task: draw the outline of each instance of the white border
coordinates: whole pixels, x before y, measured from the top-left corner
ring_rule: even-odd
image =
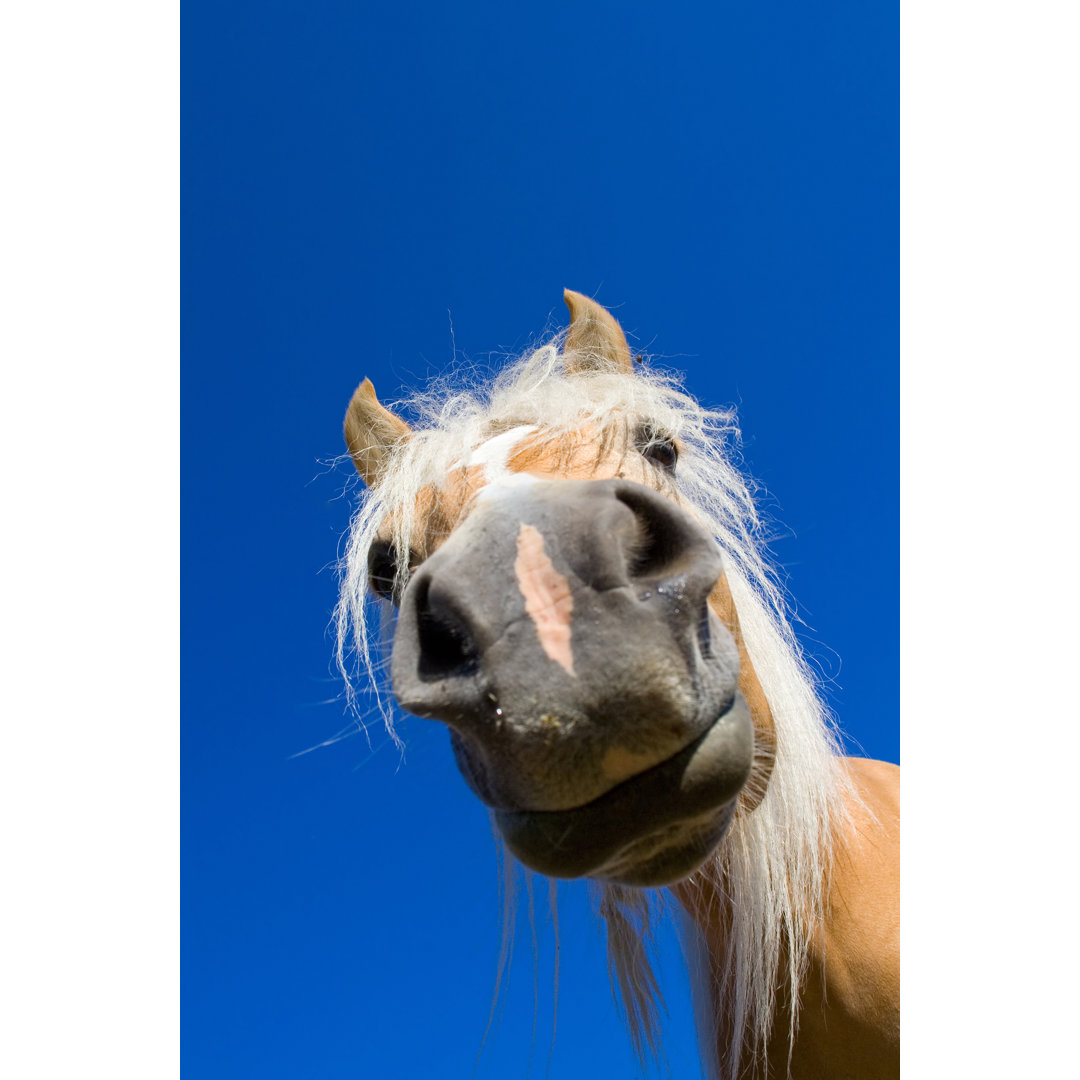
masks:
[[[902,19],[902,466],[903,1042],[904,1074],[914,1077],[1065,1075],[1073,1068],[1071,975],[1079,958],[1072,933],[1077,709],[1067,688],[1076,667],[1074,543],[1077,457],[1074,441],[1080,288],[1077,250],[1078,146],[1077,14],[1073,4],[910,3]]]
[[[175,4],[47,3],[6,6],[0,27],[0,99],[5,137],[0,255],[3,377],[4,617],[3,779],[0,783],[4,885],[0,893],[4,1018],[0,1073],[17,1078],[80,1076],[92,1071],[133,1078],[179,1076],[179,679],[179,14]]]

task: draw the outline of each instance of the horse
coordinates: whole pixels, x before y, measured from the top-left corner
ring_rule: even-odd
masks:
[[[377,684],[370,592],[397,609],[390,663],[392,691],[404,711],[446,724],[457,766],[471,790],[489,807],[500,839],[524,866],[554,878],[590,878],[599,886],[613,972],[636,1051],[656,1044],[657,987],[642,942],[649,891],[666,888],[677,900],[692,958],[693,997],[709,1076],[873,1079],[899,1076],[899,767],[842,754],[839,736],[791,625],[786,594],[768,560],[762,523],[736,456],[738,433],[734,412],[701,407],[676,377],[635,361],[619,322],[593,299],[566,289],[570,327],[472,390],[437,389],[414,397],[415,429],[380,403],[369,379],[357,386],[345,415],[344,441],[366,490],[349,528],[337,612],[337,657],[351,696],[358,665]]]

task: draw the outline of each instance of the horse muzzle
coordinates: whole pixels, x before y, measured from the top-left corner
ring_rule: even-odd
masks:
[[[404,591],[393,648],[392,679],[395,696],[406,711],[448,723],[458,767],[474,792],[495,811],[496,824],[513,853],[532,868],[557,877],[591,876],[641,885],[667,884],[695,870],[722,838],[753,762],[754,738],[749,711],[738,689],[739,655],[733,637],[708,606],[708,597],[723,569],[715,541],[690,515],[653,490],[623,480],[549,481],[519,476],[484,489],[466,517],[442,547],[422,564]]]

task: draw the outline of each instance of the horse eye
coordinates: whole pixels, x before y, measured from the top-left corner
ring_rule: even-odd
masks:
[[[637,447],[644,457],[664,471],[674,473],[678,457],[678,451],[674,441],[670,436],[658,432],[649,426],[644,426],[639,433],[637,441]]]
[[[368,580],[371,588],[379,596],[390,601],[396,605],[400,598],[401,586],[397,583],[398,571],[398,556],[396,548],[386,541],[375,540],[371,545],[368,556]]]

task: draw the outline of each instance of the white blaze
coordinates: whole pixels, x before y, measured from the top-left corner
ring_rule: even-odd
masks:
[[[489,483],[505,479],[512,475],[507,468],[507,463],[516,446],[529,434],[536,430],[535,426],[521,425],[498,435],[482,443],[471,451],[466,458],[454,463],[452,467],[481,467],[484,471],[485,479]]]

